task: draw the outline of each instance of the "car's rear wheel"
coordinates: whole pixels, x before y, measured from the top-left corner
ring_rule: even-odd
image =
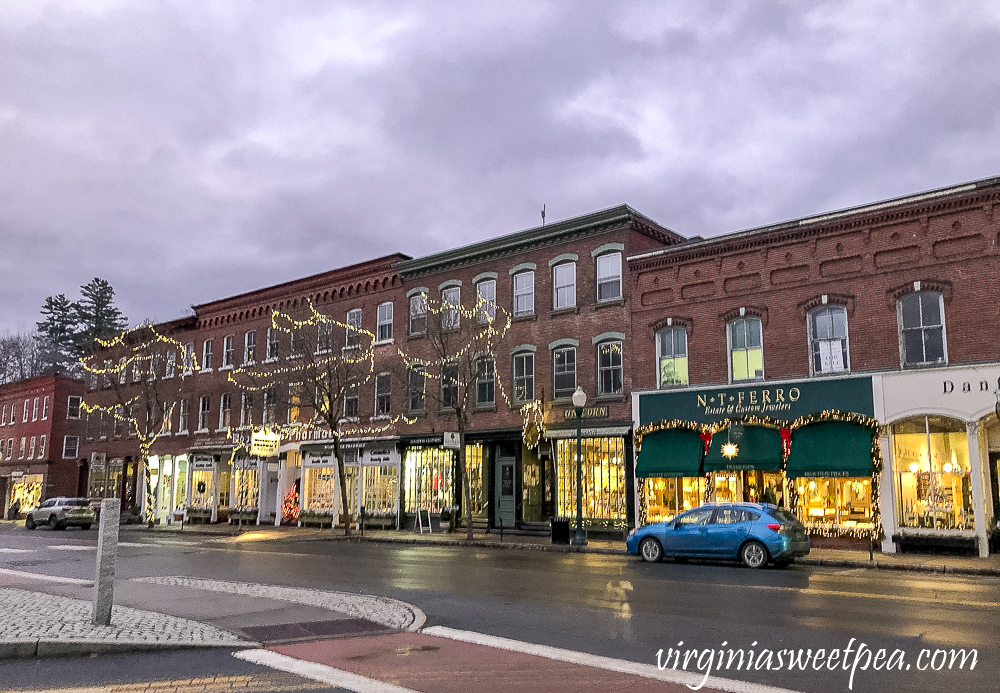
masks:
[[[60,530],[65,529],[65,525],[59,522],[56,516],[52,515],[49,519],[48,523],[51,528],[55,530]]]
[[[36,528],[36,524],[31,516],[28,516],[25,521],[25,525],[26,529],[30,530],[34,530]]]
[[[647,562],[658,562],[662,560],[663,556],[663,550],[661,544],[655,538],[649,537],[642,541],[639,548],[639,552],[643,560]]]
[[[755,569],[763,567],[768,562],[768,553],[766,547],[758,541],[750,541],[743,546],[740,554],[743,562],[746,566]]]

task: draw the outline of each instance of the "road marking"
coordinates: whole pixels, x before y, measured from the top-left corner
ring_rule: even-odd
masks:
[[[879,599],[917,603],[930,603],[947,606],[951,605],[990,608],[1000,608],[1000,602],[990,601],[980,601],[949,598],[945,601],[939,596],[926,597],[903,595],[895,595],[860,592],[853,592],[812,588],[802,588],[775,586],[753,585],[724,585],[728,587],[741,587],[746,589],[784,591],[808,595],[835,596],[856,598]]]
[[[47,548],[57,550],[82,551],[96,551],[96,546],[91,546],[69,545],[62,544],[58,545],[52,545]]]
[[[29,553],[35,551],[32,549],[27,549],[5,548],[0,548],[0,553],[9,553],[16,554]]]
[[[412,690],[340,670],[321,664],[306,661],[262,649],[235,651],[232,656],[242,660],[276,669],[351,690],[357,693],[419,693]]]
[[[704,681],[704,688],[732,693],[796,693],[787,689],[710,676],[706,679],[700,674],[670,669],[660,670],[655,664],[644,664],[530,643],[440,626],[431,626],[420,631],[425,634],[457,640],[579,665],[588,666],[678,684],[684,684],[690,688],[699,687]]]
[[[80,585],[87,586],[93,586],[93,581],[59,576],[53,576],[23,571],[11,570],[13,569],[0,568],[0,574],[18,577],[24,577],[38,580]]]

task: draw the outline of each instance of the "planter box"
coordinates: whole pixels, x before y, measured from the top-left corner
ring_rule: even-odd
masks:
[[[300,513],[298,520],[301,526],[331,527],[333,519],[332,514],[312,513]]]
[[[978,556],[978,545],[975,537],[954,536],[902,535],[892,535],[892,540],[897,546],[900,553],[920,553],[965,555]]]
[[[208,509],[199,509],[187,508],[187,520],[189,524],[199,524],[197,523],[206,524],[211,523],[212,510]]]
[[[245,510],[231,511],[229,515],[229,523],[234,524],[241,522],[246,523],[256,523],[258,516],[258,510],[254,508]]]

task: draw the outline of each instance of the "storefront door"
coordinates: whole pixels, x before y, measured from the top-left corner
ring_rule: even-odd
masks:
[[[993,496],[993,501],[994,515],[1000,517],[1000,486],[997,485],[1000,480],[1000,452],[989,452],[989,469],[991,485]]]
[[[515,467],[515,457],[497,456],[496,472],[497,512],[496,519],[497,525],[507,528],[514,528],[516,516],[516,505],[514,475]]]

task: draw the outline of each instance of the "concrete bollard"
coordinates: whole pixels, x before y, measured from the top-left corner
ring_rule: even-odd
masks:
[[[102,499],[96,562],[96,572],[94,586],[93,609],[92,622],[96,625],[110,625],[114,597],[115,563],[117,551],[120,521],[120,499]]]

